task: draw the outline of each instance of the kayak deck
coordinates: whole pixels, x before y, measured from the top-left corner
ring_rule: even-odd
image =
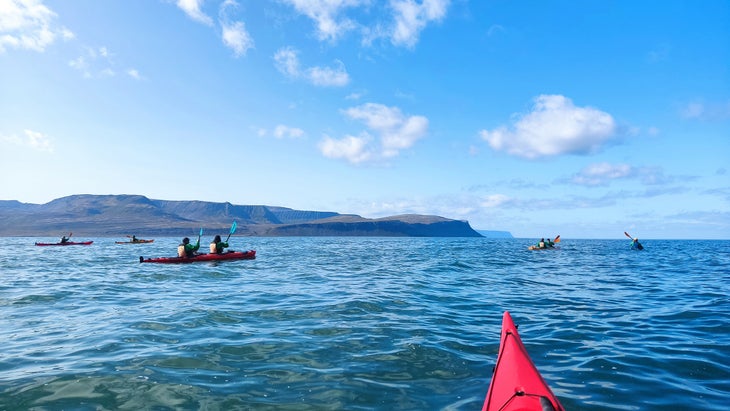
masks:
[[[482,411],[511,410],[564,411],[564,409],[539,372],[529,356],[509,312],[505,311],[503,318],[500,345],[496,364]]]
[[[146,259],[140,255],[140,263],[151,263],[174,264],[183,264],[199,262],[214,261],[241,260],[246,259],[246,260],[255,259],[256,254],[256,250],[251,250],[247,251],[235,251],[219,254],[201,254],[191,257],[170,257],[148,258]]]

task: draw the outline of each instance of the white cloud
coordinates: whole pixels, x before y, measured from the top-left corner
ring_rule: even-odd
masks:
[[[391,41],[396,45],[404,45],[408,47],[413,47],[418,41],[420,33],[426,26],[429,23],[433,21],[439,21],[445,17],[450,0],[423,0],[420,4],[414,0],[391,0],[390,4],[394,11],[395,24],[391,36]]]
[[[345,159],[351,163],[358,164],[370,160],[373,156],[372,150],[368,147],[369,143],[372,139],[369,135],[365,134],[360,137],[350,136],[348,135],[341,139],[336,139],[326,136],[320,141],[319,146],[320,151],[325,157],[337,159]]]
[[[102,47],[96,48],[86,47],[84,54],[73,60],[69,61],[68,65],[82,73],[85,78],[102,77],[112,77],[117,74],[113,67],[114,63],[112,59],[113,55],[106,47]],[[130,76],[135,77],[128,72],[127,72]]]
[[[304,136],[305,134],[303,130],[299,128],[286,126],[287,125],[277,125],[274,129],[273,133],[274,137],[279,139],[286,138],[299,138]]]
[[[246,29],[244,23],[240,21],[231,21],[229,17],[233,10],[238,7],[238,3],[233,0],[226,0],[220,5],[219,16],[219,20],[222,31],[222,38],[224,45],[233,50],[236,57],[245,56],[248,50],[254,47],[254,43],[253,39]]]
[[[233,50],[237,57],[246,55],[247,50],[253,48],[254,44],[253,40],[246,30],[243,22],[235,22],[230,24],[225,23],[221,23],[222,27],[222,38],[225,45]]]
[[[631,166],[627,164],[612,164],[604,162],[590,165],[586,167],[572,177],[571,182],[578,185],[595,186],[599,186],[606,185],[613,180],[626,178],[634,176],[636,173],[635,169]]]
[[[127,75],[131,77],[136,80],[141,80],[142,78],[140,74],[136,69],[131,68],[126,71]]]
[[[506,203],[510,201],[510,199],[508,196],[501,194],[494,194],[492,195],[487,195],[481,199],[480,206],[484,208],[498,208]]]
[[[300,71],[298,55],[297,51],[289,47],[285,47],[277,51],[274,56],[275,64],[276,68],[283,74],[289,77],[295,78],[300,76]]]
[[[346,32],[355,28],[356,24],[348,18],[340,16],[345,9],[370,4],[370,0],[281,0],[282,2],[290,5],[298,12],[306,16],[314,21],[317,27],[317,35],[320,40],[324,40],[335,41]]]
[[[518,116],[511,129],[503,126],[493,130],[481,130],[480,135],[495,150],[530,159],[565,154],[585,154],[597,151],[616,136],[617,127],[611,115],[592,107],[576,107],[570,99],[560,95],[541,95],[536,98],[533,109],[530,113]]]
[[[348,85],[350,78],[343,63],[335,60],[336,68],[315,66],[307,68],[302,68],[298,56],[298,51],[290,47],[286,47],[277,51],[274,56],[275,64],[276,68],[283,74],[290,78],[297,79],[301,78],[316,86],[328,86],[339,87]]]
[[[58,36],[67,39],[73,38],[73,33],[64,27],[58,28],[53,24],[57,14],[43,4],[43,0],[1,0],[0,5],[0,53],[4,52],[9,48],[25,49],[43,52],[47,46],[51,45]]]
[[[360,106],[353,107],[343,111],[346,116],[356,120],[360,120],[374,133],[378,136],[377,140],[373,138],[369,132],[363,132],[361,137],[348,136],[338,141],[327,136],[319,147],[323,154],[330,158],[343,158],[353,163],[360,163],[366,161],[394,157],[399,155],[400,151],[411,147],[420,139],[426,135],[428,128],[428,119],[422,116],[405,116],[399,108],[372,103],[368,103]]]
[[[177,0],[176,5],[190,17],[191,19],[209,26],[213,26],[213,21],[209,16],[202,12],[201,7],[204,0]]]
[[[329,67],[317,67],[317,66],[307,69],[306,76],[312,84],[320,86],[334,86],[339,87],[347,85],[350,80],[349,76],[342,62],[338,60],[335,62],[337,67],[333,68]]]
[[[40,151],[49,152],[53,152],[54,148],[49,137],[39,132],[26,129],[24,132],[24,137],[19,137],[15,135],[9,136],[3,136],[0,140],[16,145],[28,147]]]
[[[680,114],[683,118],[692,120],[715,121],[722,121],[730,118],[730,101],[710,103],[699,101],[695,101],[688,103],[680,110]]]

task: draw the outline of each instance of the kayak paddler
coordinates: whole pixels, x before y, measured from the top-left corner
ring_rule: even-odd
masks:
[[[213,240],[210,244],[210,253],[215,254],[222,254],[224,250],[224,248],[228,248],[229,246],[228,242],[223,242],[220,235],[216,235]]]
[[[639,243],[638,237],[637,239],[636,237],[632,239],[631,245],[631,249],[643,250],[643,246]]]
[[[200,246],[200,237],[195,245],[190,244],[190,239],[186,236],[182,241],[182,242],[178,247],[178,257],[193,257],[196,253]]]

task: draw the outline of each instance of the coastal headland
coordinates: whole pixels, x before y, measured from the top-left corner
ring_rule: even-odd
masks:
[[[55,236],[72,231],[75,236],[114,236],[134,234],[138,236],[170,236],[191,235],[202,227],[207,231],[228,231],[233,221],[238,222],[235,235],[252,236],[372,236],[405,237],[490,237],[493,232],[495,238],[512,237],[507,231],[476,231],[465,221],[430,215],[410,214],[371,219],[352,214],[344,214],[328,211],[307,211],[275,206],[257,205],[236,205],[228,202],[184,201],[155,200],[139,195],[92,195],[82,194],[59,198],[44,204],[33,204],[10,200],[0,201],[0,236]]]

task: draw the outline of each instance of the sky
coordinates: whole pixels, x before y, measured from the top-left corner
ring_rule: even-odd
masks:
[[[403,0],[0,0],[0,199],[40,204],[73,194],[137,194],[164,200],[198,200],[356,214],[369,218],[416,213],[468,221],[474,229],[510,231],[515,237],[624,238],[624,232],[646,239],[727,239],[730,234],[730,2],[724,0],[602,1]]]

